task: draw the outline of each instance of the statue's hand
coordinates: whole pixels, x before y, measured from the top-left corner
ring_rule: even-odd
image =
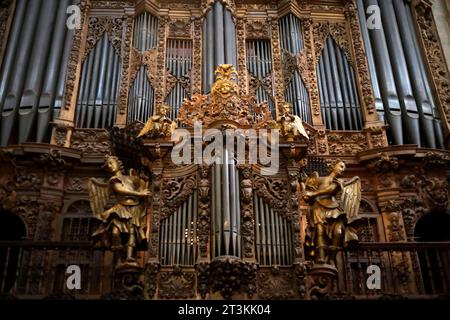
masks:
[[[149,190],[148,189],[144,190],[142,193],[141,191],[141,196],[146,197],[148,197],[152,195],[152,192]]]

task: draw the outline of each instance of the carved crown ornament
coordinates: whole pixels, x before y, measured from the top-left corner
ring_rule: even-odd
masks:
[[[268,104],[264,102],[258,105],[254,96],[241,96],[239,93],[239,87],[237,83],[238,74],[233,66],[229,64],[219,66],[215,72],[216,78],[216,82],[213,84],[210,96],[198,94],[193,95],[192,100],[185,100],[180,109],[178,119],[181,123],[187,126],[193,126],[196,121],[200,122],[204,125],[208,126],[214,122],[222,120],[234,121],[237,125],[250,126],[254,128],[261,128],[268,127],[273,120]]]

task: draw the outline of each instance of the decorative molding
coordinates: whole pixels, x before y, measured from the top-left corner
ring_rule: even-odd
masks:
[[[424,46],[425,56],[428,61],[429,69],[433,78],[437,94],[435,98],[442,108],[443,114],[441,114],[442,122],[446,123],[447,133],[449,129],[450,119],[450,74],[445,62],[445,58],[442,49],[439,36],[434,21],[431,5],[428,4],[422,1],[418,1],[414,8],[415,13],[420,35]]]
[[[172,272],[159,272],[159,284],[158,286],[159,292],[158,296],[161,298],[174,299],[184,299],[191,298],[195,296],[195,272],[184,272],[181,267],[175,266]]]
[[[85,129],[76,129],[72,135],[71,147],[78,150],[82,151],[86,155],[102,154],[103,155],[111,153],[111,145],[109,132],[105,130]]]
[[[209,255],[208,249],[209,247],[210,225],[210,209],[211,192],[210,171],[211,171],[209,166],[202,166],[199,170],[200,178],[198,190],[199,196],[199,207],[197,221],[197,231],[199,250],[200,259],[207,259]]]

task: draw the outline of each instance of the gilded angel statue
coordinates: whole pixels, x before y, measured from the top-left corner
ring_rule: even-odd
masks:
[[[150,135],[152,137],[166,136],[170,136],[174,132],[177,127],[177,122],[170,120],[167,116],[168,111],[171,110],[169,106],[163,104],[160,108],[159,113],[149,118],[146,123],[144,127],[140,132],[138,136],[139,137],[146,135]]]
[[[302,121],[300,117],[292,114],[291,111],[291,105],[288,103],[284,103],[281,107],[281,114],[275,124],[276,129],[277,127],[281,132],[281,136],[287,136],[294,137],[301,136],[307,139],[309,139],[308,135],[305,129],[304,129]]]
[[[306,239],[306,246],[310,253],[314,258],[314,262],[320,264],[325,264],[336,265],[336,253],[350,243],[358,241],[357,231],[362,224],[362,220],[358,216],[359,209],[361,198],[361,183],[359,177],[355,177],[350,180],[345,182],[338,178],[344,171],[347,165],[342,161],[338,161],[329,175],[321,178],[317,172],[311,174],[302,185],[302,191],[303,197],[309,205],[308,220],[308,225]]]
[[[89,180],[89,192],[91,209],[95,217],[102,221],[101,226],[92,234],[96,246],[111,249],[114,251],[120,251],[124,254],[126,262],[134,262],[136,251],[145,247],[147,243],[145,218],[146,212],[147,199],[151,194],[147,187],[147,181],[141,179],[132,168],[129,175],[124,175],[122,162],[116,156],[106,156],[105,165],[113,176],[105,183],[93,178]],[[115,203],[112,207],[105,209],[108,201],[111,195],[115,195]]]

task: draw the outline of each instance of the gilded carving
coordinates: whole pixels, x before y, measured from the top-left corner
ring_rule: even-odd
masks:
[[[81,151],[85,154],[106,154],[110,153],[111,147],[110,137],[108,132],[104,130],[84,129],[78,129],[73,132],[71,146],[73,148]]]

